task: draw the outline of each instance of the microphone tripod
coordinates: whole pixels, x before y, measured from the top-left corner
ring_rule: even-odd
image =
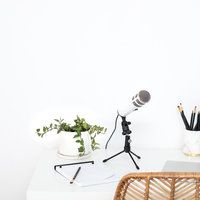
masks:
[[[129,128],[129,125],[132,123],[126,121],[126,117],[123,117],[122,115],[122,124],[121,122],[123,132],[122,133],[124,136],[125,134],[125,141],[124,150],[119,152],[120,153],[115,154],[112,156],[108,158],[103,160],[103,162],[106,162],[111,159],[123,153],[128,153],[132,160],[135,165],[136,169],[140,170],[139,169],[139,167],[135,161],[132,155],[133,155],[139,159],[142,158],[131,151],[131,147],[130,145],[131,141],[130,136],[131,132]]]

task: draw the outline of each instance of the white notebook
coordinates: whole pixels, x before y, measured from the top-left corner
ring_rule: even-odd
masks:
[[[119,180],[119,177],[116,176],[113,170],[106,166],[102,164],[92,164],[88,163],[90,164],[80,164],[74,165],[64,166],[61,168],[58,167],[56,170],[58,173],[70,181],[71,181],[79,166],[81,167],[81,169],[78,174],[75,180],[74,179],[74,183],[80,186],[89,186],[94,185],[107,183],[114,182]]]

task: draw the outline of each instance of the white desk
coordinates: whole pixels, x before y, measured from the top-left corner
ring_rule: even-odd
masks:
[[[53,171],[53,166],[57,164],[62,164],[71,162],[75,162],[73,161],[65,160],[58,157],[55,151],[46,151],[41,157],[39,162],[34,173],[27,191],[27,200],[80,200],[78,199],[87,200],[109,200],[113,199],[114,193],[118,182],[88,187],[80,187],[76,185],[71,185],[63,178],[58,174]],[[183,161],[200,162],[200,157],[190,157],[184,156],[180,150],[170,149],[132,149],[132,151],[141,156],[141,160],[135,159],[141,169],[137,171],[134,165],[128,154],[124,153],[108,161],[104,164],[111,166],[119,175],[124,175],[130,172],[134,172],[155,171],[161,171],[164,165],[165,161],[170,160]],[[119,151],[119,150],[105,152],[102,150],[95,151],[92,158],[88,158],[88,160],[93,160],[99,162],[108,157]]]

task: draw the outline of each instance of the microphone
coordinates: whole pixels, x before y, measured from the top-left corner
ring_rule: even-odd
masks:
[[[123,117],[125,117],[134,111],[138,110],[138,108],[139,108],[146,104],[150,100],[151,96],[149,92],[145,90],[142,90],[132,98],[132,102],[130,102],[130,106],[129,104],[126,108],[119,110],[118,109],[118,114]]]

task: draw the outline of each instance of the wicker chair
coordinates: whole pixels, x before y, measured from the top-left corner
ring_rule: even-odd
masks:
[[[115,193],[114,200],[194,200],[200,200],[200,173],[178,172],[152,172],[150,173],[132,173],[127,175],[122,178],[118,185]]]

